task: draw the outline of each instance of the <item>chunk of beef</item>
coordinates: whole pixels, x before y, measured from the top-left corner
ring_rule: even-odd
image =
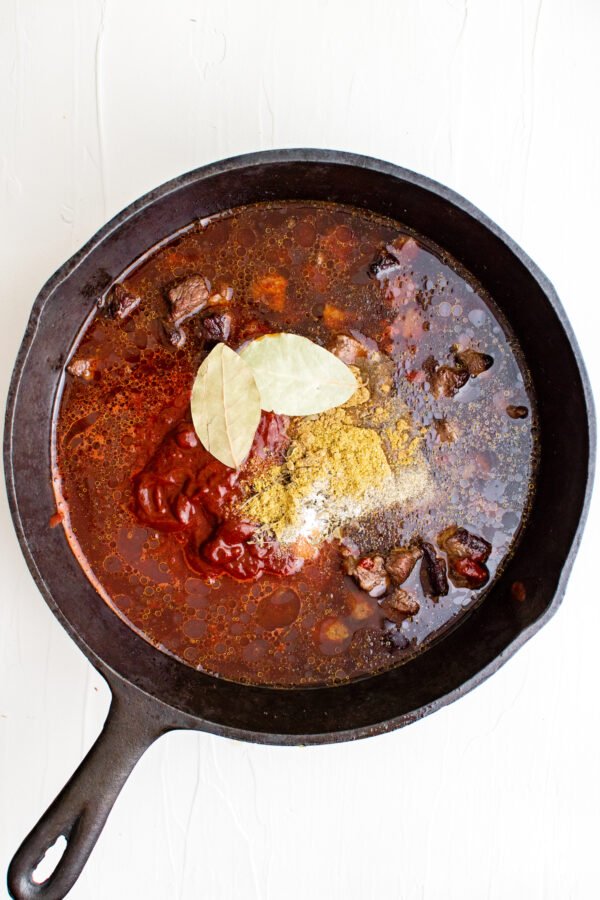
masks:
[[[409,264],[417,254],[419,250],[419,246],[415,240],[411,238],[403,237],[398,239],[393,243],[386,245],[374,261],[368,268],[368,273],[370,277],[380,279],[387,279],[389,275],[393,275],[393,270]]]
[[[483,587],[489,579],[489,571],[484,564],[469,558],[460,558],[449,560],[449,572],[450,578],[456,587],[467,588],[473,590]]]
[[[92,359],[75,359],[71,361],[67,367],[67,372],[73,376],[84,381],[92,381],[96,370],[96,360]]]
[[[514,419],[526,419],[529,413],[527,406],[517,405],[509,405],[506,407],[506,411],[509,416]]]
[[[373,262],[368,266],[368,273],[371,278],[379,278],[386,275],[388,271],[397,268],[400,266],[397,249],[392,245],[388,245],[382,250]]]
[[[365,357],[367,354],[366,348],[360,342],[354,338],[344,334],[338,334],[328,349],[343,362],[347,365],[353,365],[358,358]]]
[[[492,548],[491,544],[483,538],[456,526],[451,526],[439,534],[437,544],[448,554],[449,568],[449,576],[455,586],[472,589],[477,589],[483,586],[489,579],[489,572],[485,564],[490,555]]]
[[[120,319],[124,319],[132,313],[140,304],[141,298],[123,285],[119,283],[114,285],[105,301],[100,307],[102,311],[107,318]]]
[[[184,321],[195,315],[206,307],[210,296],[210,282],[202,275],[198,274],[189,276],[172,285],[167,291],[167,297],[171,322],[178,327]]]
[[[438,536],[437,542],[439,547],[445,551],[449,557],[462,558],[468,558],[480,562],[485,563],[489,557],[493,546],[482,537],[475,535],[463,528],[453,525],[441,532]]]
[[[232,323],[232,315],[227,312],[216,312],[202,319],[201,330],[202,334],[205,339],[212,343],[226,342],[230,338]]]
[[[434,418],[433,423],[438,438],[441,443],[452,443],[457,439],[458,435],[456,427],[444,418],[439,418],[441,419]]]
[[[413,570],[416,563],[422,556],[423,552],[420,546],[414,545],[413,546],[396,548],[392,549],[385,559],[385,567],[392,580],[395,585],[401,585],[407,580]]]
[[[436,598],[447,595],[449,588],[446,571],[446,564],[444,559],[436,554],[434,547],[429,543],[423,542],[422,546],[423,554],[420,571],[420,579],[422,588],[425,594],[432,598]]]
[[[367,555],[357,560],[354,556],[346,557],[343,561],[343,567],[346,572],[353,577],[361,589],[373,597],[377,598],[382,596],[389,590],[390,580],[385,568],[383,557],[378,555]]]
[[[164,322],[163,321],[164,331],[167,341],[175,347],[178,348],[182,347],[186,341],[186,335],[182,328],[179,327],[169,320]]]
[[[453,397],[465,385],[469,378],[469,374],[467,370],[456,367],[444,366],[439,366],[429,375],[432,394],[436,399]]]
[[[429,378],[433,375],[438,367],[438,363],[433,355],[429,355],[422,363],[422,369]]]
[[[390,595],[379,601],[379,604],[386,617],[391,621],[398,623],[409,617],[414,615],[419,612],[420,606],[414,595],[399,587]]]
[[[476,377],[489,369],[493,364],[494,360],[492,356],[469,348],[456,353],[455,358],[458,364],[467,370],[468,374],[472,377]]]

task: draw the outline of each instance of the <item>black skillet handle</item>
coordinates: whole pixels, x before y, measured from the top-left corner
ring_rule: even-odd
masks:
[[[159,705],[136,691],[136,697],[123,696],[116,690],[102,732],[77,770],[21,845],[11,862],[8,873],[8,885],[11,896],[17,900],[62,900],[77,880],[97,840],[116,799],[136,763],[148,747],[161,735],[171,729],[162,719]],[[51,875],[41,885],[33,881],[33,873],[47,851],[62,834],[67,842],[64,852]]]

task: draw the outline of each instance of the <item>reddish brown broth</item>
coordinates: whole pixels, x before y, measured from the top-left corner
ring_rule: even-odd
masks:
[[[417,565],[404,587],[418,596],[419,612],[398,625],[387,618],[381,605],[343,572],[338,542],[324,543],[318,558],[310,563],[253,542],[247,524],[228,520],[224,508],[241,481],[199,446],[189,419],[190,386],[209,346],[201,336],[200,316],[182,324],[188,340],[178,349],[164,339],[165,290],[176,279],[202,272],[218,291],[233,287],[231,347],[264,332],[293,331],[326,346],[341,332],[373,342],[395,362],[395,387],[424,433],[424,451],[435,485],[435,502],[374,513],[347,529],[362,553],[385,552],[418,536],[434,545],[439,532],[454,523],[491,542],[490,583],[511,551],[532,488],[535,416],[525,368],[507,327],[479,285],[444,253],[419,237],[406,244],[402,276],[392,281],[370,277],[369,268],[384,246],[408,234],[398,223],[352,208],[312,202],[286,202],[240,208],[191,227],[134,266],[122,283],[142,301],[123,321],[95,314],[81,335],[67,374],[56,424],[56,495],[68,539],[93,584],[115,611],[148,641],[192,666],[235,681],[284,686],[333,683],[370,674],[397,665],[425,647],[477,602],[482,593],[450,584],[448,595],[433,599],[423,594]],[[494,366],[465,385],[451,398],[433,398],[431,387],[431,357],[442,367],[455,364],[455,345],[472,347],[493,357]],[[251,455],[284,457],[287,444],[285,418],[264,413]],[[285,293],[278,278],[255,287],[267,274],[288,280]],[[170,485],[156,502],[156,484]],[[442,441],[446,422],[455,440]],[[507,409],[524,408],[525,415],[517,418]]]

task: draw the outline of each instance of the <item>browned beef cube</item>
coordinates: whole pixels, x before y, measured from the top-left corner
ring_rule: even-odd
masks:
[[[186,335],[182,328],[180,328],[171,321],[168,320],[163,322],[164,332],[166,338],[169,343],[176,348],[182,347],[186,341]]]
[[[369,266],[368,271],[369,276],[373,278],[386,279],[392,274],[392,270],[401,266],[406,266],[412,262],[419,250],[419,246],[413,238],[403,236],[398,238],[395,242],[385,246],[373,263]]]
[[[124,319],[134,311],[139,305],[141,301],[140,297],[132,292],[122,284],[115,284],[111,290],[105,302],[101,308],[107,318]]]
[[[449,575],[454,585],[458,587],[474,590],[483,587],[489,579],[489,571],[484,564],[472,559],[466,558],[451,559],[449,562]]]
[[[393,245],[388,245],[382,250],[374,261],[368,266],[368,273],[371,278],[379,278],[389,270],[399,267],[400,264],[397,252]]]
[[[399,623],[405,619],[418,613],[420,606],[414,595],[403,589],[398,588],[391,594],[380,601],[380,606],[387,618],[391,621]]]
[[[361,589],[373,597],[381,597],[386,593],[390,585],[389,577],[385,569],[383,556],[369,555],[358,559],[351,556],[344,559],[343,564],[344,570],[353,577]]]
[[[488,370],[492,366],[494,361],[492,356],[480,352],[473,349],[466,349],[455,354],[456,361],[467,370],[470,376],[475,377]]]
[[[205,317],[202,322],[201,331],[206,340],[212,343],[226,342],[230,338],[232,323],[232,315],[227,312],[216,313]]]
[[[457,439],[458,435],[456,426],[444,418],[439,418],[441,419],[434,418],[433,423],[438,438],[441,443],[452,443]]]
[[[437,539],[438,546],[446,552],[449,557],[460,558],[468,558],[484,564],[489,557],[493,546],[482,537],[473,534],[464,529],[453,525],[441,532]]]
[[[451,398],[465,385],[469,378],[469,374],[467,370],[455,367],[445,366],[441,366],[434,371],[430,376],[431,392],[436,399],[445,398]]]
[[[206,307],[210,294],[210,282],[202,275],[191,275],[179,281],[168,289],[167,294],[171,319],[177,326],[187,319],[201,311]]]
[[[446,565],[445,560],[437,555],[434,548],[431,544],[425,542],[422,544],[423,552],[423,556],[420,571],[420,579],[422,588],[425,594],[432,598],[436,598],[447,595],[449,588],[446,571]]]
[[[506,411],[509,416],[514,419],[522,419],[527,418],[529,412],[527,406],[517,405],[509,405],[506,407]]]
[[[491,544],[483,538],[473,534],[464,529],[453,525],[441,532],[438,538],[438,544],[448,555],[450,578],[455,586],[472,589],[477,589],[483,586],[489,579],[489,572],[485,564],[490,555],[492,548]]]
[[[96,372],[97,362],[93,359],[73,359],[67,367],[67,372],[73,376],[87,382],[92,381]]]
[[[395,548],[390,551],[385,560],[385,567],[394,584],[399,585],[403,584],[409,577],[416,563],[421,557],[423,553],[421,547],[416,546]]]

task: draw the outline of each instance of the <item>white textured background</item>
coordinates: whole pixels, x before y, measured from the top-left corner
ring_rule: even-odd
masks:
[[[272,147],[311,146],[353,150],[390,160],[443,181],[478,205],[514,237],[552,279],[569,314],[600,397],[598,234],[600,194],[600,3],[596,0],[319,0],[246,2],[227,0],[0,0],[0,373],[3,396],[34,296],[46,278],[112,215],[144,192],[187,169],[240,152]],[[371,900],[536,900],[598,897],[598,838],[600,834],[599,693],[600,584],[597,574],[600,509],[596,502],[563,606],[550,624],[491,680],[454,705],[403,731],[351,745],[306,749],[264,748],[187,732],[169,735],[148,751],[126,786],[73,896],[74,900],[197,900]],[[0,869],[82,757],[101,727],[108,705],[108,690],[51,616],[25,568],[2,496],[0,515]]]

